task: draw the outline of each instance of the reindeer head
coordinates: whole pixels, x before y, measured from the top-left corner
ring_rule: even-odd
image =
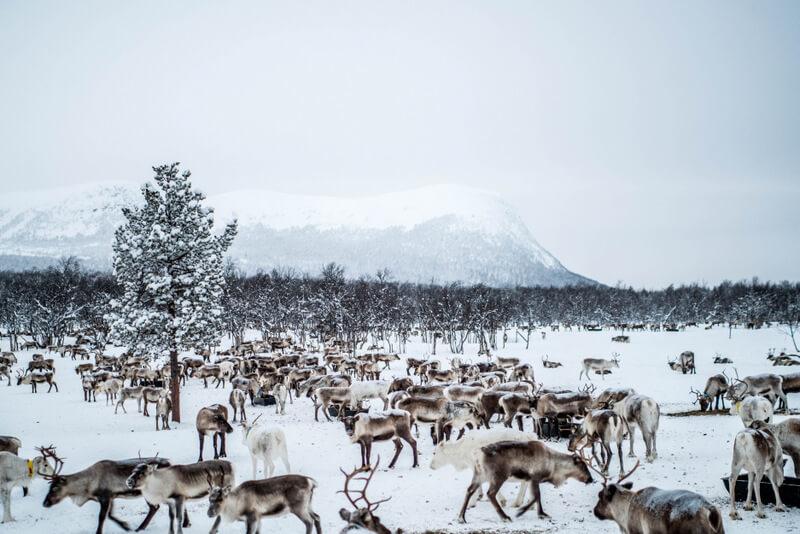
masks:
[[[354,470],[348,474],[343,469],[339,469],[345,476],[344,489],[337,492],[344,494],[355,510],[351,512],[344,508],[340,508],[340,517],[349,524],[355,525],[380,534],[391,534],[390,530],[383,525],[378,517],[374,513],[381,503],[388,501],[391,497],[374,502],[370,502],[366,496],[366,490],[379,465],[380,457],[378,457],[374,467],[365,466]],[[360,490],[351,489],[349,485],[352,480],[365,482]],[[359,507],[359,501],[363,501],[366,507]],[[357,477],[360,473],[369,473],[368,475]]]
[[[40,452],[45,464],[49,466],[48,458],[53,460],[54,464],[52,468],[52,473],[47,473],[42,471],[38,471],[39,475],[43,478],[50,481],[50,487],[43,503],[43,507],[49,507],[59,502],[68,496],[67,487],[67,478],[59,475],[63,466],[63,460],[56,455],[55,449],[52,445],[48,447],[40,447],[36,449]]]
[[[598,501],[594,509],[595,516],[602,520],[605,519],[613,519],[613,512],[611,504],[617,494],[623,492],[629,492],[634,484],[630,483],[622,484],[622,481],[631,476],[635,470],[640,466],[639,460],[634,467],[626,473],[621,473],[616,482],[609,484],[609,478],[599,470],[593,466],[594,456],[586,457],[584,453],[585,447],[580,450],[580,455],[587,467],[599,475],[602,479],[603,486],[601,490],[598,494]]]
[[[699,402],[701,412],[702,411],[706,411],[710,404],[710,400],[708,396],[704,393],[697,390],[693,388],[690,388],[690,393],[695,394],[696,398],[693,402],[693,404],[697,404]]]

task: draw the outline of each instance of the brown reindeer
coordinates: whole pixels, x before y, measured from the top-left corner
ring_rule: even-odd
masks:
[[[539,517],[549,517],[543,512],[539,485],[546,481],[557,487],[563,484],[567,479],[572,478],[588,484],[593,481],[585,462],[576,454],[566,454],[553,450],[538,441],[502,441],[481,448],[473,457],[475,462],[472,481],[467,490],[459,516],[459,522],[466,523],[466,510],[473,494],[485,483],[490,484],[486,495],[503,521],[510,521],[510,517],[505,513],[497,500],[497,495],[504,482],[510,478],[528,481],[533,499],[519,509],[517,516],[522,515],[536,503]]]
[[[345,430],[351,439],[351,443],[359,443],[361,451],[362,467],[370,464],[372,443],[376,441],[385,441],[391,439],[395,446],[395,454],[388,468],[393,468],[403,447],[401,439],[406,441],[412,447],[413,457],[413,467],[418,467],[418,461],[417,444],[411,434],[411,422],[408,412],[401,410],[388,410],[369,414],[362,413],[352,417],[344,417]]]
[[[171,464],[168,460],[154,458],[121,460],[123,461],[102,460],[83,470],[70,475],[59,475],[63,462],[56,458],[55,475],[43,477],[50,480],[50,486],[43,503],[45,509],[55,505],[68,497],[75,503],[80,506],[89,501],[96,501],[101,505],[96,534],[102,534],[104,522],[108,517],[125,530],[131,530],[127,523],[113,516],[113,504],[115,498],[135,498],[142,494],[137,490],[132,490],[126,485],[126,481],[135,467],[144,461],[157,462],[162,468]],[[140,531],[146,528],[158,508],[148,504],[149,509],[146,517],[136,530]]]
[[[43,373],[36,372],[25,375],[18,371],[17,380],[17,385],[31,385],[32,393],[37,393],[37,384],[47,383],[49,385],[48,392],[49,394],[54,386],[58,392],[58,386],[54,379],[54,374],[52,371],[42,372]]]
[[[203,461],[203,450],[204,440],[206,436],[211,436],[214,450],[214,460],[223,457],[227,457],[225,449],[226,435],[233,432],[233,428],[228,422],[228,412],[225,406],[219,404],[215,404],[208,407],[202,408],[198,413],[196,419],[196,426],[198,434],[199,444],[199,457],[198,461]],[[220,442],[220,446],[218,450],[217,441],[219,437]]]

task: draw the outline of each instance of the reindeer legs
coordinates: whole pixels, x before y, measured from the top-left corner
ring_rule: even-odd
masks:
[[[148,503],[148,513],[143,521],[136,530],[138,532],[146,529],[159,507],[158,505],[152,505]]]

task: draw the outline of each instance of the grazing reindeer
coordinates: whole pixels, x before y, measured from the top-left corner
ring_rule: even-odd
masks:
[[[761,481],[765,473],[769,477],[776,499],[776,511],[783,511],[784,507],[780,497],[779,487],[783,482],[783,470],[784,462],[780,443],[773,433],[767,428],[755,429],[746,428],[738,432],[735,438],[734,443],[731,473],[729,478],[730,500],[730,517],[735,520],[741,519],[736,509],[735,500],[735,486],[740,471],[744,468],[748,474],[748,492],[744,507],[745,510],[752,510],[752,494],[755,485],[755,491],[759,518],[766,518],[763,510],[760,492]]]
[[[54,386],[58,393],[58,385],[53,378],[55,374],[51,371],[47,371],[42,373],[36,372],[25,375],[18,371],[17,381],[17,385],[30,384],[32,389],[32,393],[37,393],[37,384],[48,383],[49,387],[47,393],[51,393],[50,392]]]
[[[361,413],[353,417],[347,417],[343,420],[346,432],[351,439],[351,443],[359,443],[361,451],[362,467],[370,463],[372,443],[376,441],[385,441],[391,439],[395,446],[395,454],[388,468],[393,468],[403,447],[401,439],[406,441],[411,446],[413,455],[413,467],[418,467],[418,461],[417,444],[411,434],[411,419],[408,412],[401,410],[388,410],[369,414]]]
[[[443,441],[438,443],[434,451],[430,465],[431,469],[435,470],[447,465],[451,465],[458,471],[469,469],[474,469],[474,463],[475,453],[485,446],[502,441],[532,441],[537,439],[537,434],[505,428],[496,428],[478,432],[470,433],[458,440],[447,442]],[[527,484],[523,483],[519,489],[518,494],[513,506],[518,507],[522,505],[527,489]],[[483,496],[482,488],[479,488],[474,498],[470,502],[469,507],[474,507],[477,500]],[[498,492],[498,500],[503,507],[506,503],[506,499]]]
[[[601,520],[614,520],[623,533],[660,533],[725,534],[720,511],[704,497],[694,492],[683,490],[664,490],[654,487],[647,487],[637,491],[632,490],[632,483],[621,483],[638,468],[639,463],[627,474],[621,473],[616,483],[609,484],[606,476],[591,465],[592,457],[586,460],[589,467],[603,478],[603,486],[598,495],[598,501],[594,509],[594,515]]]
[[[504,441],[482,447],[474,456],[474,469],[473,478],[468,488],[459,516],[459,522],[466,522],[465,516],[467,507],[472,496],[485,482],[490,484],[486,495],[503,521],[510,521],[498,502],[496,497],[503,483],[511,477],[529,482],[533,499],[518,510],[517,516],[524,514],[535,502],[538,506],[538,517],[549,517],[543,512],[539,484],[545,482],[549,482],[557,487],[564,483],[567,479],[572,478],[588,484],[593,480],[586,465],[578,455],[562,453],[549,448],[539,441]]]
[[[800,418],[789,418],[779,423],[769,424],[762,421],[754,421],[750,424],[750,428],[758,429],[767,429],[777,438],[781,446],[783,454],[790,456],[793,462],[795,477],[800,478]]]
[[[652,398],[639,394],[635,394],[626,397],[614,406],[614,411],[621,415],[628,430],[630,442],[628,457],[635,457],[633,446],[635,431],[637,427],[641,430],[646,447],[646,458],[648,462],[654,461],[657,456],[656,439],[660,415],[659,405]]]
[[[50,487],[42,505],[47,509],[68,497],[79,507],[89,501],[97,501],[100,505],[100,512],[96,534],[102,534],[105,519],[109,518],[125,530],[130,530],[127,524],[113,516],[113,503],[115,498],[132,498],[141,496],[141,492],[129,489],[125,482],[135,467],[144,461],[156,461],[162,468],[171,464],[167,459],[143,459],[139,458],[119,461],[102,460],[83,470],[70,475],[60,475],[60,469],[63,464],[56,458],[56,475],[42,477],[50,480]],[[136,530],[140,531],[146,528],[156,511],[156,507],[148,504],[148,513],[142,523]]]
[[[382,524],[379,517],[373,514],[381,503],[388,501],[391,497],[374,502],[370,502],[366,495],[367,488],[379,465],[380,457],[378,457],[374,468],[364,467],[355,469],[349,474],[340,468],[340,470],[345,476],[344,490],[337,492],[344,494],[355,509],[355,511],[351,512],[342,507],[339,512],[340,517],[349,525],[340,531],[340,534],[363,529],[380,534],[391,534],[390,530]],[[361,490],[354,490],[349,487],[352,480],[365,481]],[[363,473],[369,473],[368,475],[358,478],[354,477]],[[359,507],[359,501],[363,501],[365,507]]]
[[[606,371],[615,368],[619,368],[619,355],[615,353],[613,358],[609,360],[598,358],[584,358],[582,364],[582,369],[579,375],[579,381],[584,374],[591,381],[590,371],[600,371],[603,381]]]
[[[214,449],[214,460],[222,457],[226,457],[225,444],[226,439],[225,435],[233,432],[233,427],[227,422],[228,412],[226,406],[215,404],[208,407],[201,408],[198,413],[196,419],[196,426],[198,434],[200,452],[198,461],[203,461],[203,450],[204,438],[211,435]],[[219,437],[220,443],[219,453],[218,451],[217,441]]]
[[[26,496],[27,490],[34,478],[54,475],[55,471],[46,458],[56,456],[52,446],[47,448],[41,447],[36,449],[41,453],[32,460],[20,458],[13,453],[5,451],[0,452],[0,501],[3,507],[3,516],[2,523],[14,521],[11,512],[11,492],[14,487],[21,486]]]
[[[234,388],[231,392],[229,398],[229,402],[233,409],[233,417],[232,422],[236,423],[237,410],[239,411],[240,417],[240,422],[246,421],[245,404],[247,399],[246,395],[242,390]]]
[[[562,366],[561,362],[553,361],[549,360],[549,355],[546,355],[542,357],[542,361],[544,368],[556,368]]]
[[[607,475],[612,455],[611,444],[616,444],[620,465],[620,476],[624,471],[624,467],[622,450],[625,434],[625,425],[621,416],[611,409],[588,411],[578,429],[571,434],[568,446],[568,451],[573,452],[587,445],[591,445],[594,453],[595,440],[600,442],[602,465],[602,473]]]
[[[197,500],[208,495],[210,488],[209,478],[217,485],[225,485],[234,482],[233,468],[230,462],[223,460],[211,460],[192,464],[168,466],[160,468],[156,462],[149,463],[145,461],[135,467],[126,481],[128,489],[140,491],[148,504],[157,508],[166,503],[169,508],[169,533],[174,534],[173,522],[177,524],[177,534],[182,534],[183,528],[190,526],[189,515],[185,515],[184,502],[188,500]]]
[[[242,422],[241,427],[243,440],[243,444],[247,446],[251,458],[253,470],[253,479],[257,479],[257,461],[262,460],[265,478],[271,477],[275,471],[274,458],[280,458],[286,469],[287,473],[291,471],[288,456],[287,441],[283,431],[278,427],[262,428],[256,422],[261,416],[260,414],[252,423]]]
[[[727,377],[724,373],[711,376],[707,381],[702,396],[698,398],[702,412],[709,408],[713,399],[715,405],[714,409],[718,411],[720,402],[722,403],[722,409],[725,410],[724,397],[728,389],[728,381]],[[696,394],[700,393],[692,391]]]
[[[691,351],[683,351],[679,356],[680,367],[682,374],[686,374],[688,372],[691,374],[696,374],[695,361],[695,354]]]
[[[678,362],[677,358],[672,360],[669,359],[669,356],[668,359],[668,365],[672,371],[680,371],[681,369],[680,363]]]
[[[208,516],[217,518],[208,534],[216,534],[221,522],[245,521],[247,534],[258,533],[261,517],[291,513],[300,519],[306,527],[306,534],[311,534],[313,526],[317,534],[321,534],[321,525],[319,516],[313,511],[311,504],[314,489],[319,485],[313,478],[298,475],[286,475],[260,480],[253,480],[242,483],[233,490],[230,485],[214,488],[210,490]],[[209,479],[209,486],[213,485]]]

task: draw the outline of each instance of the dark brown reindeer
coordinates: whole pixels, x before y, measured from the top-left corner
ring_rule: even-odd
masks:
[[[215,404],[208,407],[202,408],[198,413],[196,419],[196,426],[198,434],[199,444],[199,457],[198,461],[203,461],[203,448],[205,436],[212,437],[214,452],[214,460],[223,457],[227,457],[225,446],[226,439],[225,435],[233,432],[233,428],[228,422],[228,412],[226,406]],[[220,442],[220,446],[218,450],[217,441],[219,437]]]
[[[676,532],[691,534],[725,534],[720,511],[704,497],[696,493],[684,490],[664,490],[650,486],[637,491],[632,491],[632,483],[622,483],[640,466],[639,462],[626,474],[621,473],[616,482],[609,484],[609,478],[592,466],[593,457],[585,459],[588,467],[602,477],[603,487],[598,494],[598,501],[594,509],[594,515],[601,520],[612,520],[616,522],[623,533],[645,532],[666,534]]]
[[[366,496],[367,489],[380,463],[380,456],[378,456],[374,467],[363,466],[355,469],[349,474],[340,468],[345,477],[344,489],[337,492],[344,494],[355,510],[351,512],[342,507],[339,512],[340,517],[348,524],[339,534],[345,534],[352,531],[363,529],[380,534],[391,534],[390,530],[382,524],[379,517],[374,514],[381,503],[389,501],[391,497],[372,502]],[[350,483],[355,480],[364,482],[362,488],[357,490],[350,488]],[[368,473],[367,475],[356,477],[364,473]]]
[[[42,505],[47,508],[57,504],[68,497],[79,507],[89,501],[96,501],[101,505],[96,534],[102,534],[104,522],[108,517],[125,530],[131,530],[127,523],[113,516],[113,503],[115,498],[135,498],[141,495],[140,491],[127,488],[126,481],[135,467],[143,461],[153,461],[164,467],[171,464],[167,459],[131,459],[119,461],[102,460],[83,470],[70,475],[60,475],[60,471],[63,466],[61,459],[56,458],[55,475],[43,477],[50,480],[50,487]],[[156,506],[148,505],[149,509],[146,517],[136,531],[145,530],[157,510]]]

